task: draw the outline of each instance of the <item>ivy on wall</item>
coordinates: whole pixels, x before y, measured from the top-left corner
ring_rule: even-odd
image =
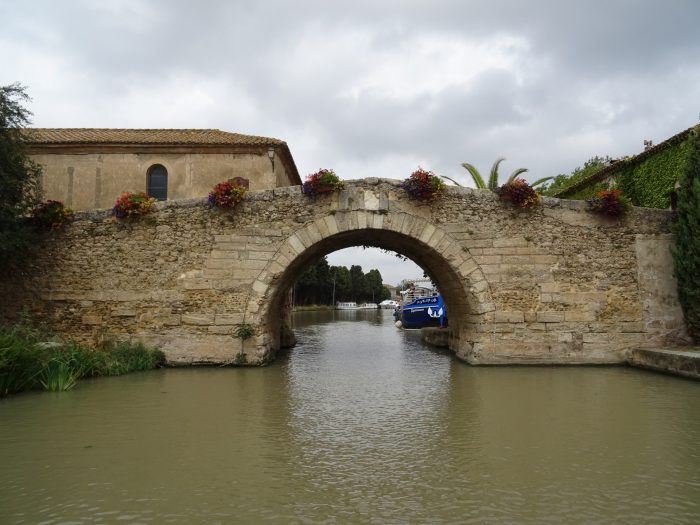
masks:
[[[574,193],[558,192],[567,198],[580,200],[592,198],[600,190],[618,188],[625,194],[635,206],[655,208],[666,208],[670,206],[671,193],[684,172],[687,160],[688,142],[688,136],[687,131],[669,139],[670,143],[660,151],[651,153],[640,161],[633,158],[617,161],[612,169],[607,168],[609,178],[587,186],[583,186]],[[678,140],[681,134],[684,140]]]
[[[677,277],[679,301],[683,309],[686,326],[690,335],[695,342],[700,342],[700,280],[698,276],[700,272],[700,238],[697,234],[700,230],[700,134],[697,129],[689,138],[684,172],[680,182],[678,198],[677,219],[674,225],[675,245],[673,249],[674,265],[674,272]]]
[[[641,206],[653,208],[668,208],[670,204],[670,195],[676,183],[682,176],[686,164],[688,140],[686,140],[665,149],[661,152],[626,170],[619,174],[617,178],[617,186],[632,202],[636,206]]]

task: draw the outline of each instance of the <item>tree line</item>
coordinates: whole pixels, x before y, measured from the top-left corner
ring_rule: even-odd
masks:
[[[391,297],[391,293],[383,284],[381,273],[375,268],[364,274],[361,265],[352,265],[349,269],[344,266],[330,266],[325,255],[309,267],[297,281],[294,288],[294,305],[331,305],[339,301],[350,301],[359,303],[368,302],[378,303]]]

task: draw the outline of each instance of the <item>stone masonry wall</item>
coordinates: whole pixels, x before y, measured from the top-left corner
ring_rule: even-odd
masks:
[[[107,210],[79,213],[73,223],[60,232],[50,232],[21,269],[0,278],[0,321],[15,322],[23,312],[62,334],[93,345],[106,338],[136,339],[162,348],[171,363],[229,363],[244,353],[249,364],[269,361],[279,345],[280,318],[290,285],[308,262],[337,248],[366,243],[399,250],[417,261],[435,277],[446,299],[454,338],[450,345],[459,357],[474,364],[525,363],[606,363],[623,361],[627,349],[683,340],[685,335],[669,259],[668,211],[635,209],[624,219],[614,220],[592,215],[581,202],[547,199],[535,210],[516,210],[490,192],[451,187],[438,202],[427,204],[410,200],[393,180],[368,179],[348,182],[345,190],[331,195],[309,198],[297,187],[251,192],[234,211],[211,210],[203,199],[161,202],[149,216],[137,221],[116,221]],[[233,334],[241,322],[255,327],[255,336],[243,342]]]

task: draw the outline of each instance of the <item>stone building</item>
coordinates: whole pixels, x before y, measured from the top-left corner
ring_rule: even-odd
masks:
[[[66,205],[76,210],[111,207],[120,194],[126,191],[137,192],[144,191],[159,200],[177,199],[206,196],[213,186],[219,182],[237,177],[248,179],[251,191],[302,184],[292,156],[286,142],[277,139],[233,133],[212,129],[141,129],[35,128],[26,130],[28,153],[33,160],[42,165],[44,198],[62,201]]]

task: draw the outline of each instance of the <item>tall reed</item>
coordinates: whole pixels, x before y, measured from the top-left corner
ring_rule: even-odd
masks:
[[[38,388],[54,391],[68,390],[74,387],[81,377],[112,376],[161,367],[165,364],[165,357],[162,351],[146,348],[142,343],[116,342],[109,343],[98,349],[92,349],[73,343],[61,343],[57,341],[47,341],[51,337],[24,324],[8,328],[0,328],[0,398],[13,393]]]
[[[81,374],[80,370],[73,369],[67,361],[59,359],[52,359],[47,363],[42,372],[40,382],[44,389],[50,391],[66,391],[71,389],[76,385]]]

